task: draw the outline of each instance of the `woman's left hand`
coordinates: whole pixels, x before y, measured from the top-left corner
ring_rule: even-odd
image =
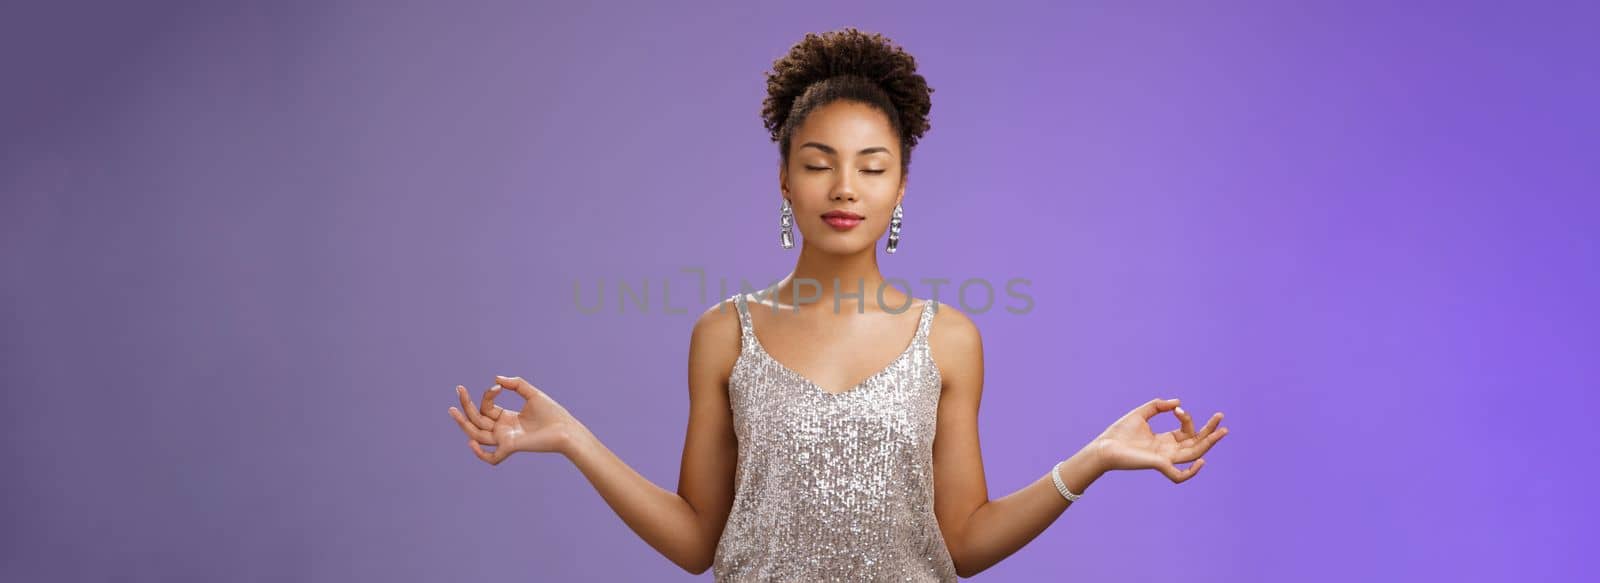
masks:
[[[1192,419],[1179,405],[1179,399],[1154,399],[1128,413],[1114,423],[1090,444],[1104,470],[1158,469],[1175,483],[1180,483],[1195,475],[1206,462],[1201,458],[1228,432],[1227,428],[1218,429],[1223,413],[1215,413],[1199,432],[1194,431]],[[1148,422],[1158,413],[1173,410],[1182,424],[1179,429],[1159,434],[1153,433]],[[1195,462],[1187,469],[1178,469],[1175,464]]]

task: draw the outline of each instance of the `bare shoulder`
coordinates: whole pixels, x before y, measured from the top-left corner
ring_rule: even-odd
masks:
[[[740,326],[733,298],[726,298],[709,307],[698,316],[692,330],[689,354],[691,375],[703,378],[708,376],[720,379],[726,379],[741,349]]]
[[[968,315],[951,305],[941,301],[937,304],[929,331],[928,342],[935,361],[945,378],[962,378],[974,373],[981,374],[982,358],[982,340],[978,327]]]
[[[694,335],[710,334],[727,339],[737,339],[740,332],[737,310],[734,299],[730,296],[706,308],[697,318],[694,328]]]

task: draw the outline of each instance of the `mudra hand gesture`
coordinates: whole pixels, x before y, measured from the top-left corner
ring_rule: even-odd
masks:
[[[469,437],[469,445],[478,458],[495,466],[517,451],[565,453],[571,431],[578,427],[578,422],[566,409],[547,395],[520,377],[508,377],[496,376],[496,385],[486,389],[480,406],[474,406],[466,387],[458,385],[456,389],[461,403],[461,410],[451,406],[448,411]],[[503,389],[512,389],[527,401],[521,411],[505,409],[493,402]],[[483,446],[494,446],[494,451],[486,451]]]
[[[1194,476],[1206,463],[1202,457],[1228,432],[1227,428],[1218,429],[1223,414],[1219,412],[1214,414],[1200,431],[1196,433],[1191,416],[1179,406],[1179,399],[1154,399],[1128,413],[1114,423],[1091,443],[1105,470],[1157,469],[1175,483],[1180,483]],[[1180,428],[1159,434],[1153,434],[1148,421],[1158,414],[1170,409],[1181,422]],[[1194,462],[1188,469],[1178,469],[1175,464]]]

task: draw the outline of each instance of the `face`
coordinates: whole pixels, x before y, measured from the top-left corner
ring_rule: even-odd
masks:
[[[903,198],[905,181],[901,168],[899,141],[885,114],[869,106],[851,101],[836,101],[812,112],[791,137],[788,162],[780,172],[780,185],[783,195],[792,204],[795,225],[806,248],[833,254],[852,254],[870,250],[887,230],[893,209]],[[843,217],[828,213],[844,213]]]

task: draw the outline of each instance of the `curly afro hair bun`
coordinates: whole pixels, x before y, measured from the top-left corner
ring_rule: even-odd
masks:
[[[928,119],[933,89],[917,71],[914,57],[882,35],[849,28],[823,33],[809,33],[782,57],[774,61],[772,70],[767,73],[767,96],[763,104],[762,116],[773,141],[778,142],[782,161],[787,164],[791,136],[810,113],[823,106],[841,99],[863,103],[885,113],[900,140],[902,174],[909,166],[911,151],[930,126]]]

